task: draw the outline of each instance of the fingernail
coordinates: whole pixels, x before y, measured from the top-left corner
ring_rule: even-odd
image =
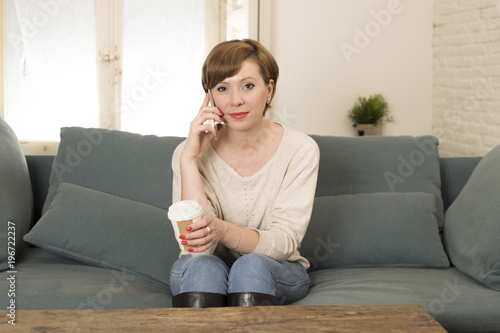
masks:
[[[190,248],[189,247],[188,252],[193,252],[193,250],[194,249]]]
[[[185,235],[180,235],[179,238],[181,239],[185,239]]]
[[[192,229],[192,227],[188,226],[187,228],[186,226],[186,231],[191,231]]]
[[[219,108],[219,114],[220,116],[224,115],[224,114]]]
[[[219,117],[221,122],[224,122],[224,120],[220,117]]]
[[[181,244],[183,245],[187,245],[187,241],[182,241]]]

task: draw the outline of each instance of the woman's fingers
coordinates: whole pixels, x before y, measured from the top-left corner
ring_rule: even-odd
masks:
[[[221,117],[222,113],[218,108],[209,106],[206,106],[201,108],[198,114],[193,120],[191,123],[191,126],[195,125],[193,126],[199,125],[205,123],[205,121],[209,120],[213,120],[221,123],[225,120]]]
[[[183,245],[191,246],[193,247],[191,252],[202,252],[206,250],[216,243],[215,240],[214,236],[210,234],[204,237],[192,239],[184,239],[182,242]]]
[[[188,226],[187,230],[189,233],[189,237],[185,238],[192,239],[201,238],[213,233],[214,233],[215,229],[216,229],[215,222],[212,222],[210,216],[202,216],[202,218],[196,222]],[[206,228],[209,227],[209,229]],[[209,231],[210,228],[210,233]]]
[[[187,232],[183,235],[181,237],[183,241],[183,245],[193,246],[192,252],[194,253],[206,251],[209,248],[217,243],[220,238],[220,231],[218,227],[218,219],[214,217],[210,216],[203,216],[201,219],[194,223],[189,226]]]
[[[207,93],[202,105],[199,110],[198,114],[196,116],[191,122],[190,127],[190,131],[188,136],[186,145],[183,152],[185,156],[197,157],[206,147],[213,138],[217,136],[217,129],[209,122],[206,120],[211,120],[215,122],[223,123],[224,121],[221,117],[222,113],[218,108],[208,105],[209,97]]]
[[[187,227],[186,232],[183,239],[187,240],[191,240],[193,241],[205,238],[213,239],[217,232],[217,223],[209,216],[203,216],[201,219]],[[196,245],[207,243],[205,242],[189,243]]]
[[[208,106],[209,104],[210,98],[208,93],[206,93],[205,96],[202,106],[202,107],[204,106]]]
[[[202,106],[200,108],[198,115],[207,114],[213,115],[215,116],[211,118],[219,122],[223,122],[223,119],[219,116],[223,116],[223,112],[218,108],[214,106],[209,106],[209,101],[210,99],[208,93],[207,93],[203,102]]]

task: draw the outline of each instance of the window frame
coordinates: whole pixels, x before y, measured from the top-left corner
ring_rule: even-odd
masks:
[[[99,104],[99,126],[102,128],[119,130],[121,127],[120,117],[121,113],[116,109],[116,105],[121,105],[121,97],[123,58],[124,5],[123,0],[100,0],[95,2],[96,8],[96,22],[97,70],[98,84],[97,84]]]

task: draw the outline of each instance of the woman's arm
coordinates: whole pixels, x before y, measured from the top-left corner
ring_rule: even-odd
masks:
[[[208,106],[210,96],[206,94],[204,101],[197,116],[193,120],[190,125],[190,131],[180,158],[181,190],[181,200],[196,200],[203,207],[207,207],[208,200],[204,190],[203,183],[197,164],[197,157],[207,146],[212,138],[217,134],[215,129],[211,125],[202,123],[210,119],[218,121],[222,121],[219,115],[221,114],[220,110],[215,107]]]
[[[244,228],[228,222],[222,220],[226,225],[226,230],[223,238],[220,242],[228,248],[237,252],[246,254],[253,252],[257,245],[259,240],[259,234],[256,230]]]
[[[288,162],[282,161],[288,166],[277,195],[274,199],[271,211],[264,220],[265,229],[259,227],[259,243],[253,252],[265,255],[278,261],[286,260],[299,248],[308,226],[312,211],[319,167],[319,148],[314,140],[310,138],[297,142],[293,146],[295,151]]]
[[[205,208],[208,204],[208,200],[203,186],[203,182],[200,175],[197,164],[197,159],[187,157],[183,154],[181,154],[180,163],[181,185],[181,200],[194,200],[198,202],[201,207]]]
[[[244,228],[220,219],[213,216],[207,215],[195,223],[192,223],[190,231],[180,236],[186,243],[183,245],[198,245],[198,247],[190,250],[190,252],[196,253],[205,251],[213,245],[217,243],[221,243],[228,248],[244,254],[253,252],[255,249],[259,241],[259,234],[256,230]],[[208,233],[207,225],[209,228],[211,233]]]

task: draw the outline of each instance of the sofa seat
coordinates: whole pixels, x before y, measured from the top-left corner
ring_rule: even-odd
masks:
[[[458,332],[473,332],[477,330],[489,332],[500,332],[500,293],[484,287],[484,285],[465,275],[453,267],[444,269],[420,268],[343,268],[319,270],[310,274],[311,281],[309,293],[304,298],[293,305],[370,305],[415,304],[420,305],[444,327],[449,331]]]
[[[105,309],[171,307],[171,295],[170,288],[166,285],[148,278],[115,270],[87,265],[39,248],[25,248],[17,265],[16,284],[17,288],[16,297],[17,308],[22,309]],[[7,307],[7,298],[2,298],[2,308]],[[0,290],[1,295],[7,295],[7,290]],[[8,284],[1,284],[1,289],[5,288]]]

